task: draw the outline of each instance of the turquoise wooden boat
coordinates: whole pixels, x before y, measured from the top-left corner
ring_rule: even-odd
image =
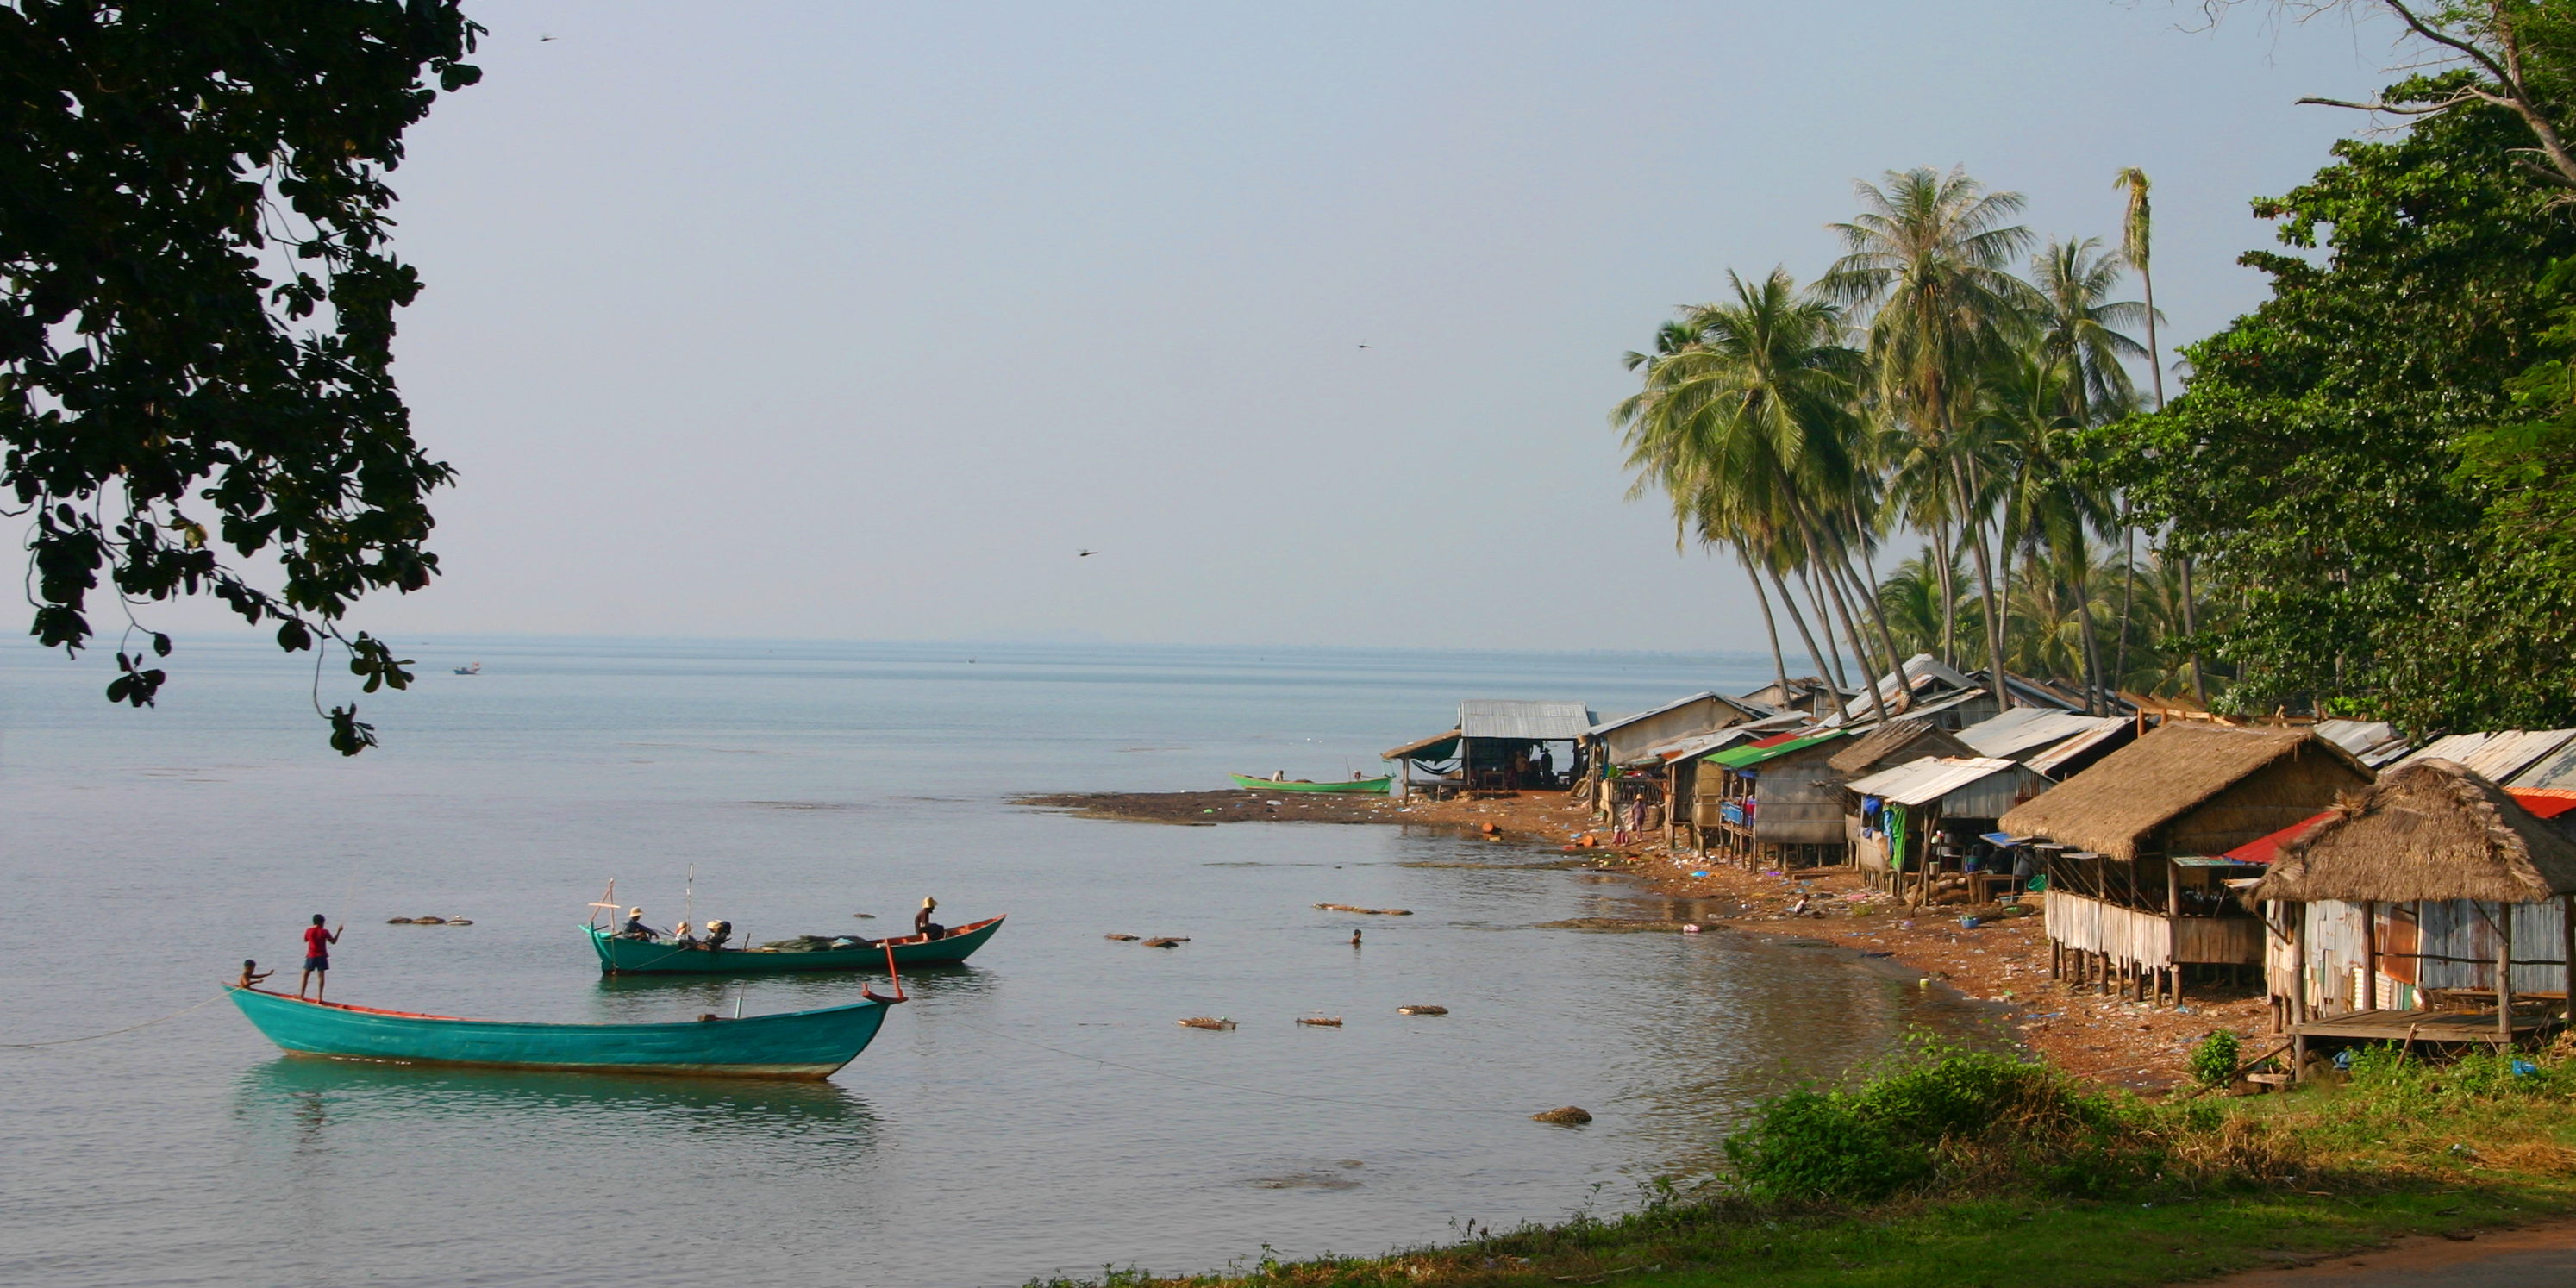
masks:
[[[856,1004],[760,1016],[642,1024],[574,1024],[507,1022],[393,1011],[315,1001],[228,984],[232,1000],[265,1036],[291,1054],[386,1062],[628,1074],[824,1079],[856,1057],[876,1036],[889,1001],[870,994]]]
[[[1353,780],[1316,782],[1304,780],[1284,781],[1230,774],[1236,785],[1249,790],[1297,793],[1316,793],[1387,794],[1393,775]]]
[[[936,941],[914,936],[877,942],[865,947],[803,950],[758,948],[713,950],[679,945],[671,941],[621,938],[595,925],[585,926],[604,974],[772,974],[833,971],[860,972],[886,969],[889,945],[896,968],[960,964],[997,932],[1005,918],[999,916],[957,928]]]

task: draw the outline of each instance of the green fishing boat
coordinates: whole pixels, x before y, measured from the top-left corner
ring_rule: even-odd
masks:
[[[631,1074],[749,1077],[821,1080],[847,1064],[871,1043],[892,1000],[867,993],[857,1004],[736,1019],[707,1015],[691,1021],[633,1024],[533,1023],[483,1020],[327,1003],[228,984],[232,1000],[265,1036],[291,1054],[381,1062]]]
[[[714,949],[662,939],[636,939],[617,936],[592,923],[585,926],[604,974],[720,974],[724,975],[870,971],[887,968],[890,949],[894,968],[959,964],[989,940],[1006,918],[999,916],[953,929],[937,940],[916,936],[860,942],[827,941],[808,949],[766,947]]]
[[[1393,779],[1392,775],[1343,781],[1274,780],[1234,774],[1229,775],[1237,786],[1249,790],[1300,793],[1386,794]]]

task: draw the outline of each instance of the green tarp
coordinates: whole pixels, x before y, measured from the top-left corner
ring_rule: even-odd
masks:
[[[1741,746],[1714,753],[1704,758],[1708,762],[1732,769],[1744,768],[1845,736],[1845,730],[1830,729],[1767,746]]]

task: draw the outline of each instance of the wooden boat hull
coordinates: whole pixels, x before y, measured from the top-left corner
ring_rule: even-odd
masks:
[[[883,945],[860,948],[812,950],[729,949],[715,950],[682,947],[669,942],[619,938],[593,925],[587,931],[604,974],[767,974],[884,971],[887,955]],[[897,969],[961,963],[992,937],[1006,918],[996,917],[964,926],[938,941],[907,938],[892,945]]]
[[[1318,782],[1282,781],[1229,774],[1236,785],[1248,790],[1305,793],[1387,794],[1393,775],[1347,781]]]
[[[823,1080],[868,1047],[881,1025],[886,1006],[873,1000],[837,1007],[733,1019],[639,1024],[559,1024],[494,1021],[398,1012],[306,1000],[228,985],[232,1000],[262,1033],[288,1053],[354,1060],[582,1072]]]

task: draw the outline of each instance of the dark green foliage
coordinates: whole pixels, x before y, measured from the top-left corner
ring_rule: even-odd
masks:
[[[2154,1152],[2110,1100],[2045,1066],[2015,1057],[1924,1042],[1897,1063],[1851,1091],[1796,1089],[1762,1104],[1750,1125],[1725,1145],[1736,1181],[1750,1196],[1770,1201],[1874,1202],[1945,1175],[1976,1174],[2019,1179],[2053,1193],[2088,1194],[2154,1170]]]
[[[371,690],[411,678],[381,640],[341,637],[336,622],[368,590],[420,590],[436,572],[426,499],[452,472],[420,451],[390,373],[395,311],[417,296],[419,277],[387,252],[388,172],[403,159],[402,136],[437,96],[480,78],[465,58],[478,31],[451,0],[167,0],[112,5],[78,0],[15,0],[0,16],[0,262],[0,483],[31,518],[32,634],[74,652],[93,636],[89,599],[105,579],[119,606],[211,593],[251,623],[280,619],[279,644],[291,651],[338,639]],[[121,654],[109,698],[148,706],[166,675]],[[255,586],[218,553],[275,560],[276,588]],[[350,754],[371,741],[349,713],[334,715],[333,745]]]
[[[2185,350],[2194,377],[2166,413],[2130,418],[2099,436],[2147,523],[2172,523],[2174,547],[2194,555],[2226,627],[2206,631],[2208,647],[2237,671],[2228,705],[2251,712],[2310,705],[2394,719],[2416,731],[2576,724],[2576,624],[2563,571],[2533,561],[2525,533],[2489,517],[2517,491],[2508,480],[2462,473],[2464,446],[2518,416],[2514,385],[2544,350],[2552,301],[2534,290],[2545,265],[2576,252],[2576,229],[2554,191],[2515,166],[2511,151],[2528,143],[2523,124],[2497,109],[2463,108],[2425,119],[2395,140],[2338,142],[2335,162],[2288,196],[2255,204],[2293,250],[2329,249],[2322,264],[2295,254],[2252,252],[2243,261],[2274,275],[2274,297],[2224,331]],[[2443,97],[2459,76],[2414,80],[2389,91],[2393,100]]]
[[[2224,1029],[2211,1033],[2193,1049],[2189,1062],[2189,1069],[2195,1081],[2204,1086],[2223,1087],[2231,1083],[2242,1060],[2241,1046],[2235,1034]]]

